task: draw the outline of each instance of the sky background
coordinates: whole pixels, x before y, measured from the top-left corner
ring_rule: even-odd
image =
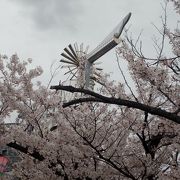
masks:
[[[66,47],[70,42],[72,44],[76,42],[79,44],[83,42],[85,46],[89,44],[91,50],[108,35],[127,13],[132,12],[132,16],[126,27],[129,28],[129,33],[130,31],[135,39],[143,29],[142,37],[144,46],[144,52],[148,54],[148,55],[153,54],[152,37],[157,32],[151,23],[157,24],[156,25],[161,28],[161,22],[160,17],[163,13],[161,5],[164,1],[162,0],[0,0],[0,54],[5,54],[9,56],[15,53],[22,59],[32,58],[34,66],[41,65],[44,70],[44,74],[42,77],[43,83],[48,83],[50,76],[50,67],[53,62],[57,61],[56,65],[57,67],[61,58],[60,54],[65,46]],[[119,78],[119,74],[116,61],[115,50],[112,50],[101,58],[102,66],[105,72],[113,72],[112,76],[115,80]],[[175,15],[171,9],[173,8],[170,5],[168,12],[168,24],[172,25],[175,24]],[[55,79],[54,84],[57,84],[59,79],[64,79],[61,72]]]

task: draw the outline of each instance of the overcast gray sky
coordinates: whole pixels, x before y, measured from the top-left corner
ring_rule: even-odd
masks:
[[[61,59],[60,54],[64,48],[70,43],[78,42],[79,44],[83,42],[86,45],[90,45],[90,50],[92,50],[120,21],[127,13],[132,12],[132,16],[127,25],[135,38],[143,28],[143,39],[146,46],[144,47],[146,52],[152,52],[149,45],[153,35],[156,31],[151,24],[152,22],[159,26],[160,26],[160,16],[163,14],[160,2],[163,3],[163,0],[0,0],[0,54],[6,54],[9,56],[16,52],[22,59],[32,58],[35,65],[40,65],[43,67],[45,74],[43,78],[45,82],[49,72],[49,67],[53,61]],[[106,72],[115,72],[117,71],[117,67],[116,63],[114,49],[111,52],[101,58],[103,65],[102,65]],[[171,24],[174,20],[174,14],[169,10],[169,23]],[[62,76],[57,78],[62,79]],[[115,73],[114,77],[118,75]]]

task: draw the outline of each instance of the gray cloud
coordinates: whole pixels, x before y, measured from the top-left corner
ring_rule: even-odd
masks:
[[[54,28],[59,28],[66,29],[75,30],[78,25],[78,18],[79,18],[83,8],[82,7],[81,0],[75,0],[77,1],[71,0],[15,0],[16,4],[20,5],[22,9],[21,8],[21,13],[26,16],[30,17],[33,21],[36,26],[42,30],[42,29],[46,30]]]

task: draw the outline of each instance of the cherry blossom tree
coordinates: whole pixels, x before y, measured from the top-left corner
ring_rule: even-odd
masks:
[[[180,90],[180,68],[179,64],[180,58],[180,31],[177,27],[174,31],[168,27],[167,21],[166,8],[167,4],[165,4],[164,9],[163,25],[162,29],[158,29],[161,38],[161,42],[155,41],[155,45],[158,55],[154,58],[146,57],[142,52],[141,41],[140,45],[127,35],[117,49],[117,62],[123,81],[119,82],[112,81],[108,74],[101,73],[98,80],[100,84],[93,91],[81,88],[61,84],[49,88],[42,85],[37,79],[42,73],[42,69],[38,67],[34,69],[29,69],[30,60],[22,62],[16,54],[9,58],[5,56],[0,56],[0,71],[1,75],[0,84],[0,122],[1,129],[0,146],[9,146],[18,152],[21,160],[14,164],[12,172],[14,176],[24,179],[62,179],[66,180],[73,179],[79,180],[124,179],[142,180],[167,179],[179,179],[180,173],[180,98],[179,94]],[[128,64],[129,73],[133,81],[133,84],[129,83],[121,67],[124,62]],[[74,99],[68,101],[64,101],[64,91],[71,93],[75,93]],[[17,125],[9,127],[3,125],[7,120],[15,118]],[[180,4],[178,0],[172,0],[178,16],[180,12]],[[166,42],[171,48],[170,52],[165,53],[164,48]]]

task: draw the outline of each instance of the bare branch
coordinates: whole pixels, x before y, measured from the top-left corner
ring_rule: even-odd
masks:
[[[138,102],[138,100],[132,90],[132,89],[128,83],[124,74],[121,67],[119,61],[118,56],[116,53],[116,58],[118,65],[118,67],[120,71],[125,83],[130,91],[135,100]]]

